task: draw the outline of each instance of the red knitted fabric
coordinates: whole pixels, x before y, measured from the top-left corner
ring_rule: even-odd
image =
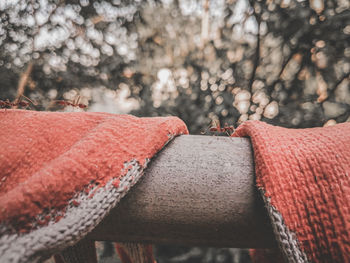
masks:
[[[136,263],[140,262],[145,263],[157,263],[155,259],[154,258],[152,245],[139,244],[135,243],[116,243],[115,246],[117,252],[122,262],[123,263]]]
[[[282,255],[279,250],[275,249],[250,249],[250,257],[253,262],[262,263],[272,263],[270,262],[277,263],[284,262],[283,256]],[[58,263],[60,262],[55,262]]]
[[[137,118],[133,116],[102,113],[75,113],[41,112],[18,110],[0,110],[0,117],[0,262],[32,262],[39,260],[45,250],[51,253],[59,248],[74,244],[91,230],[117,203],[140,177],[149,160],[174,136],[188,132],[184,123],[176,117],[156,118]]]
[[[132,116],[101,113],[56,113],[13,110],[5,110],[0,112],[0,212],[0,262],[37,262],[57,251],[74,244],[82,238],[98,224],[138,180],[149,159],[163,147],[172,137],[188,131],[183,122],[176,118],[137,118]],[[234,136],[250,136],[254,148],[257,185],[262,193],[269,212],[277,239],[288,262],[350,262],[350,123],[340,124],[331,127],[298,130],[276,127],[260,122],[246,122],[238,128]],[[150,254],[148,246],[143,253]],[[258,258],[261,253],[255,253]]]
[[[250,136],[254,150],[256,175],[256,182],[258,187],[262,192],[274,226],[275,233],[288,262],[350,262],[350,123],[338,124],[332,127],[303,129],[289,129],[273,126],[257,121],[248,121],[238,128],[234,136]]]

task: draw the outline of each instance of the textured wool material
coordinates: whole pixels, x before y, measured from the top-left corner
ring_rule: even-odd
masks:
[[[40,262],[54,254],[61,253],[55,260],[70,263],[96,261],[96,254],[91,250],[92,244],[83,239],[110,211],[140,178],[150,159],[175,136],[188,133],[185,124],[177,118],[138,118],[128,115],[118,115],[103,113],[78,113],[38,112],[19,110],[1,110],[0,118],[0,262]],[[303,129],[287,129],[256,121],[248,121],[241,125],[233,136],[250,137],[254,151],[257,186],[263,197],[279,245],[285,261],[289,263],[324,262],[350,262],[350,123],[338,124],[332,127]],[[150,246],[128,243],[116,245],[124,263],[152,263],[154,260]],[[281,257],[273,252],[254,251],[253,257],[275,262],[280,261]]]
[[[0,117],[0,190],[0,262],[35,262],[40,261],[65,248],[74,245],[98,224],[138,180],[150,159],[176,135],[188,133],[186,126],[180,119],[174,117],[138,118],[128,115],[116,115],[104,113],[75,113],[41,112],[18,110],[1,110]]]
[[[350,262],[350,123],[338,124],[330,127],[302,129],[288,129],[274,126],[258,121],[246,121],[236,131],[234,136],[249,136],[251,140],[254,151],[256,179],[257,186],[261,192],[271,219],[275,234],[287,262]]]

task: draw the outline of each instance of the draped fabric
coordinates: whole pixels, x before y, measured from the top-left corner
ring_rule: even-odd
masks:
[[[0,117],[0,194],[0,262],[35,262],[40,261],[65,248],[75,244],[80,240],[98,224],[140,178],[150,159],[176,135],[188,133],[186,126],[180,119],[173,117],[139,118],[128,115],[118,115],[103,113],[84,113],[39,112],[19,110],[0,110]]]
[[[282,253],[286,262],[350,262],[350,123],[338,124],[330,127],[303,129],[288,129],[274,126],[258,121],[247,121],[236,130],[234,136],[245,136],[250,137],[254,151],[256,179],[256,184],[262,195],[267,209]],[[257,255],[262,253],[252,253]]]
[[[90,244],[83,239],[109,212],[140,178],[150,159],[175,136],[188,133],[185,124],[177,117],[138,118],[133,116],[102,113],[75,113],[41,112],[18,110],[1,110],[0,117],[0,262],[39,262],[56,253],[56,262],[84,262],[80,259],[97,257]],[[250,137],[254,153],[256,184],[264,200],[280,248],[279,252],[256,250],[252,252],[253,259],[278,262],[350,262],[350,123],[338,124],[331,127],[303,129],[287,129],[256,121],[248,121],[241,125],[232,136]],[[124,243],[115,245],[124,263],[154,263],[151,246]]]

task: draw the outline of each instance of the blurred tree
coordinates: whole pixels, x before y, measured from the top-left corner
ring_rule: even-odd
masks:
[[[32,98],[41,102],[39,109],[51,109],[50,99],[61,98],[65,92],[76,89],[73,93],[66,93],[66,98],[71,99],[83,88],[105,87],[113,90],[126,89],[126,95],[136,99],[139,108],[134,114],[145,116],[175,114],[184,119],[192,132],[196,133],[213,120],[237,124],[248,119],[258,119],[290,127],[320,126],[332,119],[330,123],[346,121],[349,117],[350,31],[350,15],[349,4],[347,0],[279,1],[193,1],[101,1],[77,0],[67,1],[27,1],[13,0],[0,3],[0,76],[2,76],[1,95],[12,99],[24,92]],[[86,102],[92,99],[90,92],[84,92],[82,98]]]
[[[132,3],[117,1],[110,2],[102,1],[91,2],[87,0],[77,1],[43,1],[35,0],[31,1],[15,0],[0,3],[0,76],[7,76],[1,86],[1,92],[7,95],[12,91],[12,95],[17,97],[24,92],[24,88],[28,87],[33,92],[32,96],[36,99],[44,101],[43,108],[47,107],[47,92],[52,89],[58,92],[58,97],[62,96],[63,92],[69,89],[103,85],[109,88],[115,88],[114,84],[122,75],[117,73],[111,81],[111,74],[123,71],[124,65],[136,59],[137,35],[129,30],[137,16],[140,3],[136,1]],[[9,70],[12,76],[8,77]]]

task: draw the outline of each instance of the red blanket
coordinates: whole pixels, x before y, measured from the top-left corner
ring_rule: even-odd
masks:
[[[148,162],[172,137],[187,132],[184,122],[176,118],[138,118],[126,115],[115,115],[103,113],[56,113],[13,110],[1,110],[0,115],[0,255],[0,262],[34,262],[39,261],[79,241],[100,222],[138,180]],[[350,262],[350,123],[340,124],[332,127],[295,130],[276,127],[260,122],[246,122],[238,128],[234,136],[250,136],[254,150],[257,185],[263,196],[281,250],[287,262]],[[124,249],[134,250],[136,248],[118,247],[125,261],[130,260]]]
[[[160,118],[138,118],[127,115],[117,115],[102,113],[65,113],[39,112],[16,110],[0,110],[0,209],[0,262],[32,262],[39,261],[64,248],[77,242],[98,224],[138,180],[150,159],[170,140],[175,136],[187,132],[185,124],[179,119],[174,117]]]
[[[250,136],[254,150],[256,177],[256,183],[263,195],[272,223],[276,237],[287,262],[350,262],[350,123],[339,124],[331,127],[306,129],[289,129],[273,126],[260,122],[252,122],[248,121],[239,127],[234,136]]]

